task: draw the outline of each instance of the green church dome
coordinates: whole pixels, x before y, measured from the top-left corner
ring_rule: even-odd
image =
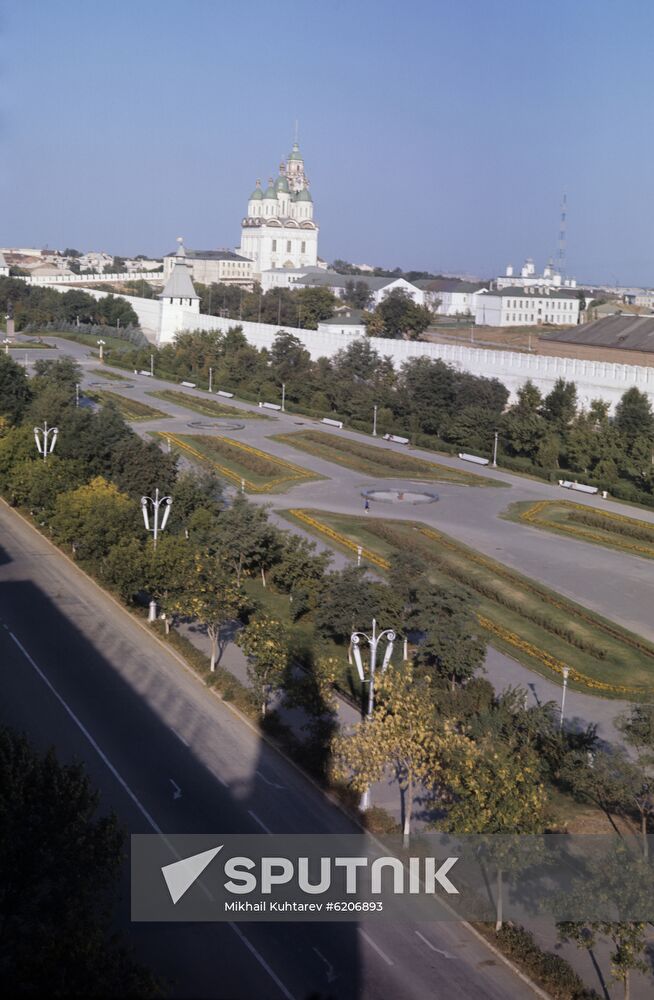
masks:
[[[289,160],[302,160],[302,157],[299,151],[299,146],[297,142],[294,142],[292,150],[289,156]]]
[[[304,188],[297,193],[295,199],[297,201],[312,202],[312,197],[308,189]]]
[[[266,191],[264,196],[267,200],[269,198],[276,199],[277,196],[275,188],[273,184],[272,177],[269,180],[269,185]]]
[[[288,193],[289,189],[288,182],[285,176],[281,175],[276,179],[275,187],[278,192],[283,192]]]

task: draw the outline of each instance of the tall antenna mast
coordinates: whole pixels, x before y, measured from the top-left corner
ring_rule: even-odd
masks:
[[[564,192],[562,199],[561,208],[558,255],[558,271],[563,277],[565,266],[566,241],[567,219],[567,196]]]
[[[298,142],[298,136],[299,126],[298,119],[295,119],[294,137],[294,141],[296,145]]]

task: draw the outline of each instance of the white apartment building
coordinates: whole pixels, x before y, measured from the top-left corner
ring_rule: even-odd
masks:
[[[575,325],[579,322],[580,302],[576,291],[550,288],[531,285],[527,287],[513,286],[478,292],[476,296],[475,324],[501,327],[549,324],[558,325]]]

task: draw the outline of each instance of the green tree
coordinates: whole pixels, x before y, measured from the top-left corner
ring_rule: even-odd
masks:
[[[110,548],[102,563],[101,574],[104,582],[115,589],[125,601],[130,602],[146,588],[146,561],[152,547],[151,542],[135,537],[128,537],[119,540]]]
[[[112,454],[111,471],[111,478],[123,492],[136,499],[144,495],[154,495],[155,489],[159,488],[160,494],[173,493],[177,472],[177,456],[163,452],[155,442],[143,442],[135,433],[118,442]],[[177,520],[177,509],[173,506],[171,513],[171,521]]]
[[[21,420],[29,405],[32,395],[25,369],[3,352],[0,356],[0,420],[4,420],[11,424],[16,424]]]
[[[577,411],[577,390],[574,382],[567,382],[562,378],[558,378],[555,383],[553,388],[543,401],[542,414],[555,432],[561,434],[565,433],[574,421]]]
[[[430,324],[433,318],[429,309],[416,304],[410,294],[404,288],[396,288],[387,293],[375,310],[375,314],[381,321],[383,328],[382,336],[398,339],[403,338],[417,340]]]
[[[468,682],[483,666],[487,645],[480,637],[471,597],[459,588],[445,589],[428,584],[424,584],[416,590],[412,610],[408,620],[411,628],[423,633],[416,652],[416,664],[431,676],[448,679],[451,689]]]
[[[54,511],[58,497],[65,492],[76,488],[86,481],[86,472],[81,463],[68,459],[63,459],[53,453],[46,462],[36,461],[32,458],[23,460],[15,465],[12,470],[9,483],[10,494],[14,503],[27,508],[35,515],[48,517]]]
[[[316,329],[319,322],[329,318],[333,313],[338,301],[330,289],[322,287],[307,287],[296,291],[295,296],[295,302],[298,312],[298,325],[306,329]]]
[[[311,367],[311,360],[309,352],[305,349],[300,340],[294,335],[285,331],[280,331],[276,336],[270,351],[271,365],[277,378],[281,381],[306,378]]]
[[[634,704],[617,721],[618,727],[623,734],[626,743],[634,750],[636,759],[634,764],[630,786],[633,802],[640,815],[643,856],[647,859],[649,852],[648,829],[649,824],[654,823],[654,704]]]
[[[273,567],[270,578],[277,589],[289,594],[293,607],[293,617],[297,618],[307,611],[315,609],[322,593],[326,570],[332,558],[330,552],[316,552],[316,544],[298,535],[289,533],[284,538],[277,563]]]
[[[349,566],[341,571],[328,574],[325,580],[325,585],[316,614],[316,626],[318,630],[340,642],[349,642],[352,632],[356,630],[368,631],[371,627],[372,619],[376,618],[379,628],[386,628],[395,623],[400,612],[399,601],[387,585],[370,579],[362,567]]]
[[[260,706],[262,720],[266,717],[270,702],[275,692],[282,688],[288,664],[288,633],[282,622],[264,615],[260,615],[253,618],[249,623],[238,635],[237,641],[248,658],[247,674],[257,702]]]
[[[169,611],[194,619],[205,629],[210,642],[210,670],[214,672],[219,656],[222,627],[236,618],[246,602],[245,596],[233,577],[219,560],[205,553],[196,553],[194,557],[194,571],[188,583],[170,604]]]
[[[264,587],[266,583],[265,571],[277,561],[281,547],[281,532],[269,522],[266,508],[257,506],[249,502],[243,496],[238,496],[230,507],[221,513],[215,523],[211,546],[230,567],[239,587],[243,576],[260,571]]]
[[[57,541],[71,545],[74,553],[80,558],[97,561],[106,556],[117,538],[136,535],[139,513],[137,505],[113,484],[100,477],[96,477],[91,482],[76,489],[62,494],[57,498],[50,524],[53,535]]]
[[[144,577],[144,587],[165,613],[165,630],[168,634],[179,604],[184,602],[184,594],[196,586],[194,575],[197,569],[196,553],[188,541],[181,535],[165,533],[159,540],[156,547],[148,546],[143,565]],[[222,586],[223,574],[218,580]]]
[[[637,437],[643,437],[651,441],[654,437],[654,416],[648,396],[634,386],[624,393],[616,407],[613,425],[630,447]]]
[[[364,280],[353,280],[347,282],[345,286],[345,293],[343,297],[344,301],[355,308],[365,310],[369,308],[372,300],[372,294],[368,285]]]
[[[529,379],[518,391],[518,400],[508,411],[501,421],[504,439],[509,449],[513,454],[526,456],[531,458],[535,455],[546,432],[546,423],[541,415],[542,399],[540,392]]]
[[[113,815],[98,816],[99,798],[80,763],[61,764],[52,750],[38,753],[23,736],[5,728],[0,729],[0,919],[0,963],[4,993],[8,996],[160,997],[159,986],[150,972],[137,964],[112,927],[124,857],[125,839]]]

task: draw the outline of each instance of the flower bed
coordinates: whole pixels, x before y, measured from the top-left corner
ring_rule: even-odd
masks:
[[[556,596],[532,581],[436,532],[420,524],[408,525],[415,534],[411,542],[406,536],[406,523],[386,522],[380,519],[368,520],[359,519],[363,531],[374,534],[395,548],[412,547],[445,575],[455,579],[487,599],[496,615],[481,610],[477,616],[480,625],[489,638],[506,647],[528,666],[538,666],[561,676],[564,666],[570,667],[570,681],[580,687],[615,696],[642,696],[651,692],[645,685],[616,684],[593,676],[586,670],[574,665],[576,648],[596,661],[606,661],[609,652],[591,640],[584,640],[566,628],[516,601],[506,601],[492,584],[444,560],[433,547],[420,545],[419,538],[438,543],[439,548],[454,551],[472,564],[476,563],[495,578],[509,582],[518,590],[526,592],[545,604],[562,611],[570,622],[578,619],[600,636],[605,635],[615,651],[620,644],[635,650],[639,657],[654,661],[654,648],[630,633],[570,602]],[[325,536],[352,553],[358,553],[359,543],[312,513],[294,508],[287,513],[301,523]],[[520,619],[571,645],[566,663],[545,648],[520,633],[519,624],[509,628],[503,617],[519,623]],[[388,569],[389,561],[368,546],[360,546],[363,560],[382,569]],[[509,608],[509,616],[503,615],[503,608]]]
[[[222,475],[243,488],[248,492],[267,493],[304,481],[323,478],[319,475],[272,456],[251,446],[218,436],[199,435],[195,436],[166,434],[166,432],[157,432],[158,436],[169,440],[173,446],[201,461],[209,464]]]

